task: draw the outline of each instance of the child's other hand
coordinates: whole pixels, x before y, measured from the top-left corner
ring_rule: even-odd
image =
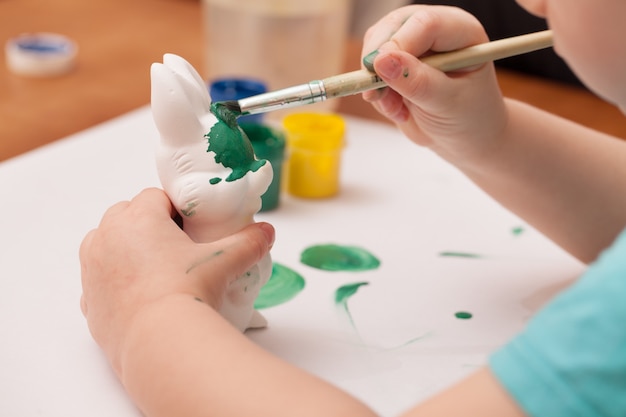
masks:
[[[121,202],[113,206],[105,213],[98,228],[88,233],[80,247],[80,254],[83,294],[81,301],[81,308],[94,338],[114,364],[119,357],[121,346],[136,314],[145,307],[171,296],[181,296],[205,302],[215,309],[219,308],[228,283],[246,271],[268,253],[274,238],[274,229],[269,224],[261,223],[254,224],[231,236],[208,244],[196,244],[179,228],[173,219],[175,212],[166,194],[159,189],[146,189],[129,202]]]
[[[365,36],[363,53],[367,60],[372,61],[371,51],[379,51],[373,60],[374,70],[390,87],[382,90],[364,92],[364,99],[370,102],[383,115],[395,122],[404,133],[417,144],[429,147],[451,162],[461,163],[484,157],[495,147],[507,122],[507,113],[497,82],[493,65],[487,64],[447,74],[422,63],[418,58],[433,53],[450,51],[489,41],[480,23],[473,16],[457,8],[434,6],[414,5],[398,9],[385,17],[369,29]]]

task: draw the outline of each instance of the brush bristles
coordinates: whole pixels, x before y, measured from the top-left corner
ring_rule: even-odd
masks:
[[[224,107],[228,110],[232,112],[237,114],[241,114],[241,109],[238,101],[222,101],[218,104]]]

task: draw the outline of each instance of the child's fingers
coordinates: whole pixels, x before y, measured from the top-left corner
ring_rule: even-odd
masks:
[[[274,230],[272,226],[266,223],[255,223],[235,234],[216,242],[201,245],[202,249],[187,269],[186,274],[195,280],[202,299],[214,308],[219,308],[223,296],[226,292],[229,284],[249,270],[263,258],[267,255],[274,241]]]
[[[369,28],[364,37],[362,56],[365,57],[379,48],[383,44],[389,40],[392,36],[404,23],[411,14],[415,6],[407,6],[395,10],[389,13],[389,14]]]
[[[380,50],[394,49],[404,51],[416,57],[435,52],[445,52],[459,49],[476,44],[486,42],[488,38],[479,21],[469,13],[457,8],[438,6],[417,8],[395,32],[390,38],[388,42],[381,45]]]
[[[404,102],[404,98],[394,90],[387,88],[384,97],[379,100],[372,102],[372,104],[379,113],[394,122],[399,123],[405,122],[409,117],[409,112]]]
[[[364,43],[364,64],[368,69],[376,71],[392,88],[399,83],[408,88],[396,90],[404,96],[406,91],[412,91],[411,96],[423,90],[424,83],[433,83],[426,79],[415,78],[418,73],[428,77],[428,70],[418,70],[416,60],[403,60],[396,57],[379,60],[380,55],[392,51],[405,52],[413,57],[421,57],[437,52],[456,50],[470,45],[484,42],[488,39],[480,23],[471,15],[457,8],[437,6],[409,6],[391,13],[372,27],[366,36]],[[382,101],[382,104],[376,108],[393,121],[403,121],[408,115],[406,109],[398,105],[398,99],[387,93],[385,88],[380,90],[364,92],[362,97],[368,102]],[[445,80],[433,71],[430,76]]]
[[[488,39],[479,21],[469,13],[457,8],[442,6],[434,6],[414,5],[395,10],[372,26],[365,35],[362,53],[364,63],[370,70],[377,51],[385,44],[391,43],[395,45],[395,49],[403,50],[417,57],[421,56],[430,52],[440,52],[453,50],[487,41]]]
[[[274,228],[269,223],[255,223],[230,236],[215,242],[201,245],[202,249],[185,272],[189,274],[199,274],[199,276],[220,276],[224,278],[223,286],[231,280],[244,273],[266,256],[273,245],[275,234]]]
[[[140,207],[148,212],[152,212],[153,211],[161,215],[165,214],[171,218],[175,218],[176,211],[167,195],[163,190],[156,188],[146,188],[131,200],[131,205]]]

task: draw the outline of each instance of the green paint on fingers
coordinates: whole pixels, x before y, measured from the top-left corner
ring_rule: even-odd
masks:
[[[218,250],[218,251],[203,257],[197,260],[191,264],[188,268],[185,273],[188,274],[198,267],[202,265],[223,254],[225,252],[222,250]]]
[[[366,69],[371,72],[375,72],[374,67],[374,61],[376,57],[379,53],[379,50],[374,50],[365,56],[362,61]]]

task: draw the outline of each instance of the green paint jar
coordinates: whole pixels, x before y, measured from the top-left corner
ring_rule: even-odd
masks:
[[[280,131],[263,124],[253,123],[242,123],[240,126],[250,141],[254,150],[255,154],[258,159],[264,159],[270,161],[273,171],[273,178],[268,190],[261,196],[262,202],[261,211],[267,211],[272,210],[278,207],[280,199],[281,182],[286,140],[284,134]]]
[[[311,113],[297,113],[286,116],[283,120],[283,124],[287,138],[289,155],[286,172],[287,191],[296,197],[315,198],[321,198],[334,196],[339,192],[341,152],[344,145],[345,122],[341,116],[333,114]]]

